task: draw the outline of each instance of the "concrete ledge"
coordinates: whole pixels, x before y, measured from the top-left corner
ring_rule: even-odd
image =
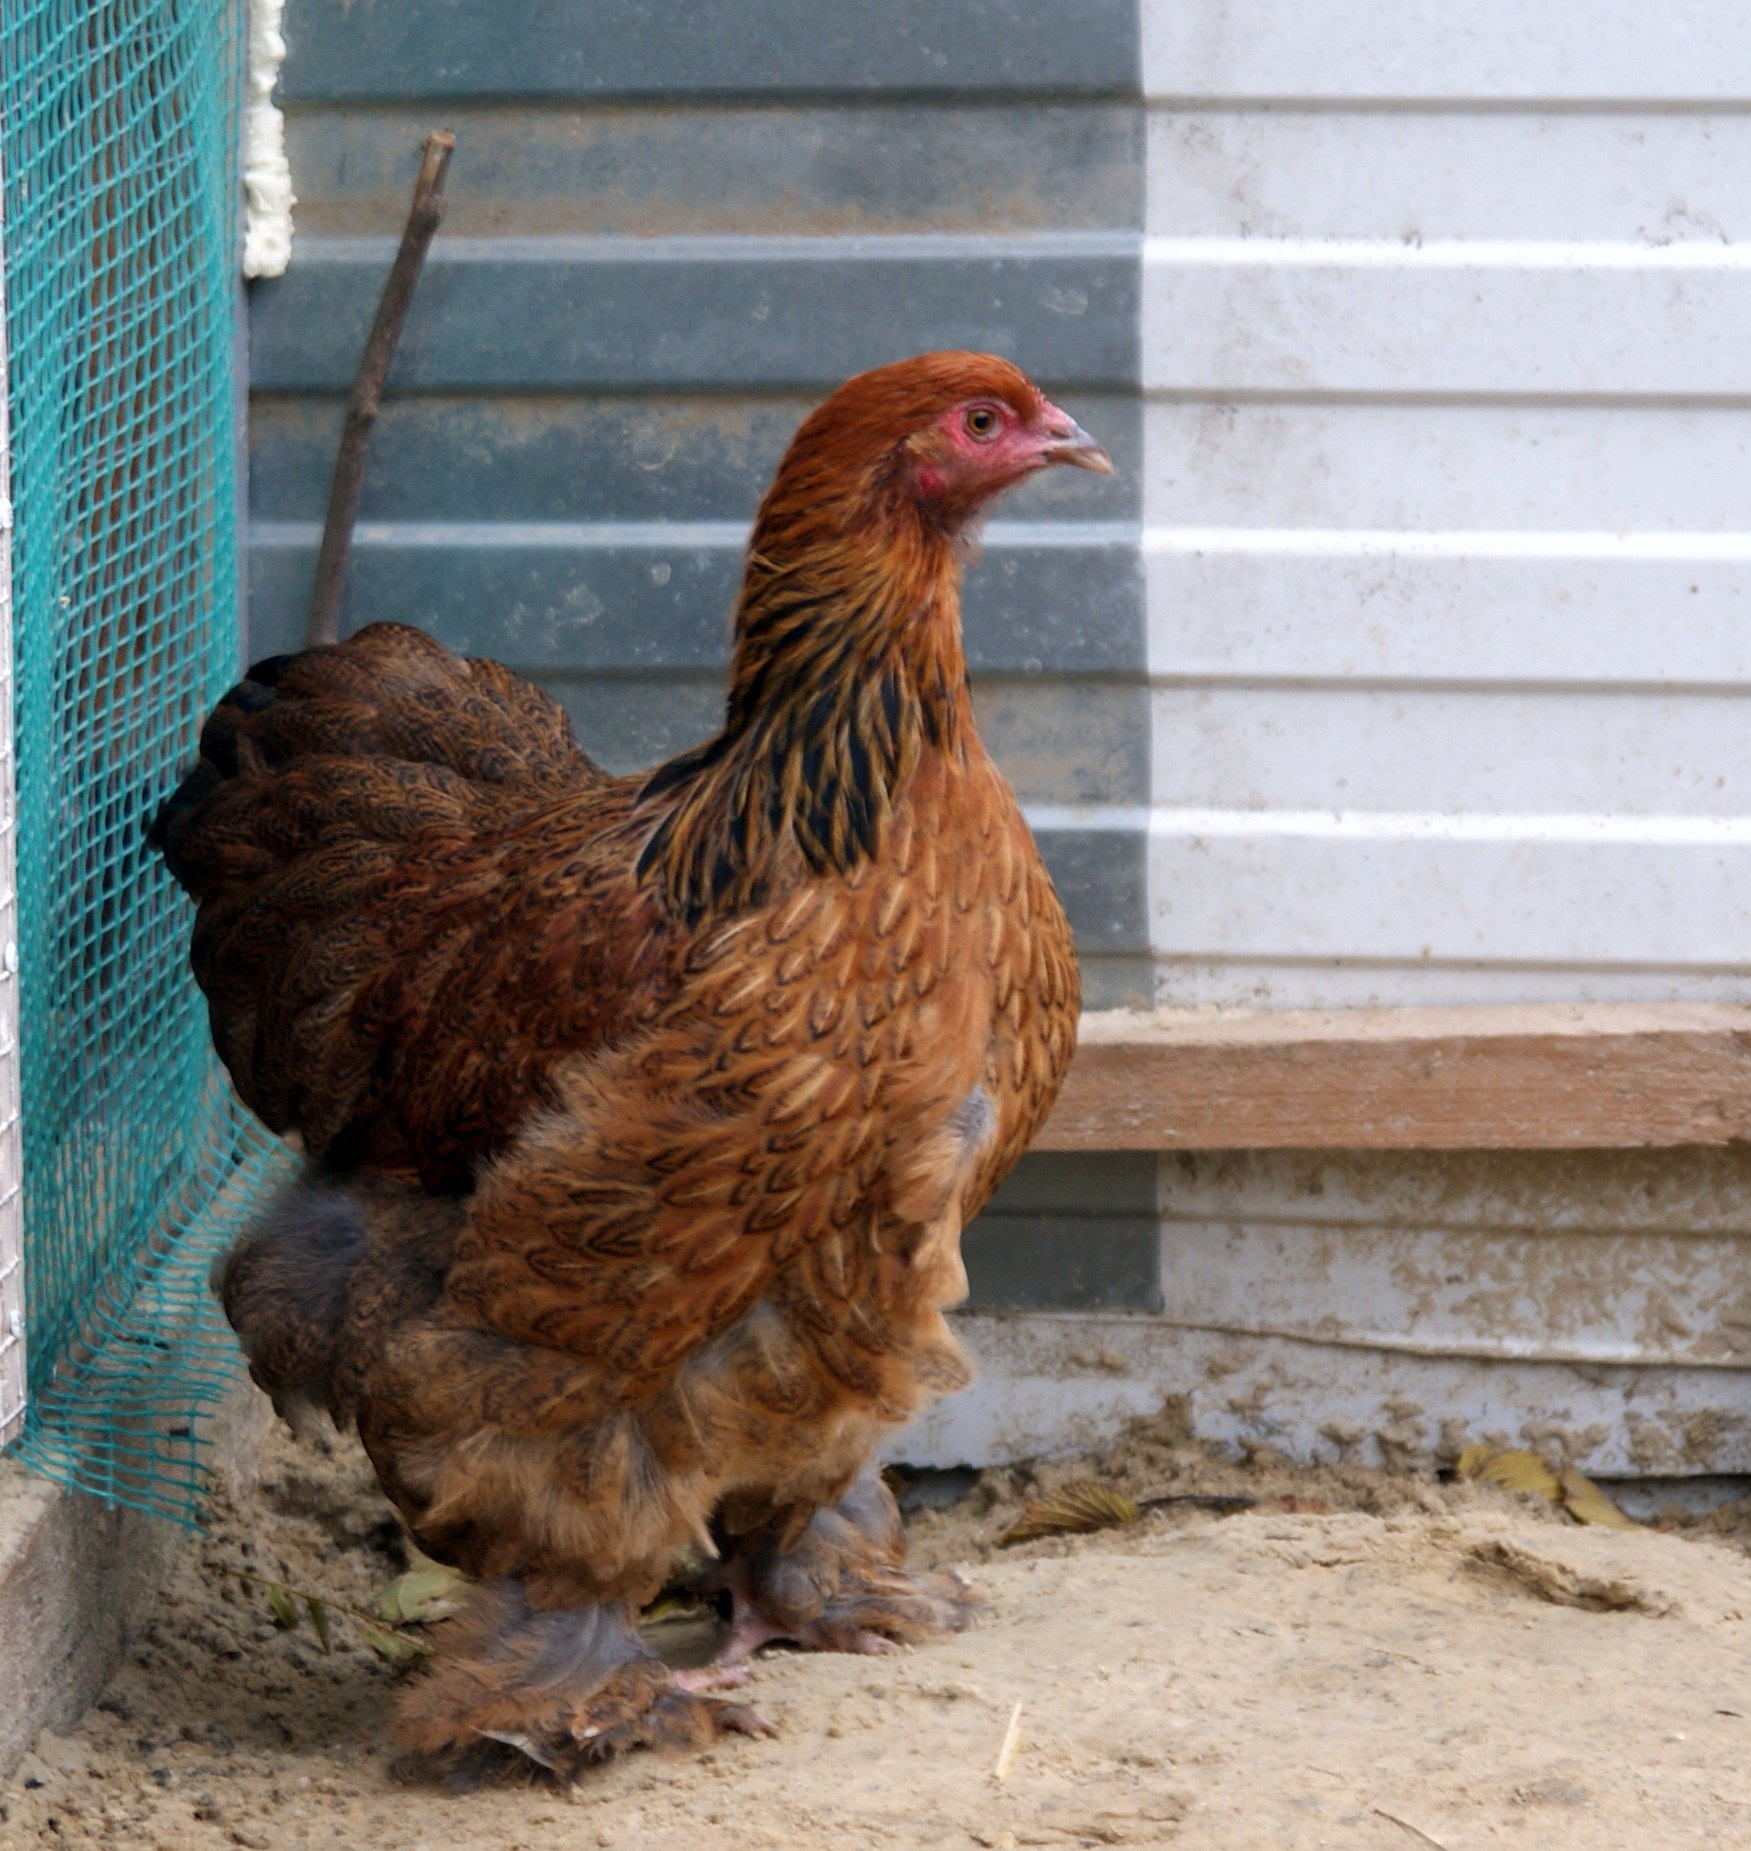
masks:
[[[135,1625],[149,1604],[182,1537],[174,1525],[115,1508],[30,1475],[18,1464],[0,1459],[0,1778],[9,1774],[42,1728],[64,1729],[82,1713],[106,1683]]]
[[[1751,1370],[1636,1362],[1604,1365],[1538,1356],[1482,1355],[1430,1342],[1389,1349],[1281,1333],[1200,1328],[1162,1317],[1104,1313],[960,1314],[952,1320],[978,1367],[974,1386],[933,1406],[884,1448],[887,1457],[916,1466],[992,1465],[1095,1449],[1115,1439],[1129,1418],[1156,1414],[1167,1396],[1182,1399],[1193,1436],[1231,1448],[1262,1442],[1299,1461],[1427,1471],[1451,1462],[1463,1444],[1479,1437],[1559,1455],[1597,1477],[1640,1478],[1653,1469],[1666,1479],[1740,1476],[1746,1463],[1742,1409]]]
[[[0,1457],[0,1778],[8,1777],[41,1729],[65,1729],[97,1698],[158,1593],[174,1555],[190,1541],[189,1532],[169,1522],[118,1509],[30,1474],[14,1460]],[[273,1416],[265,1397],[243,1383],[211,1415],[212,1462],[230,1476],[252,1476],[262,1434]]]

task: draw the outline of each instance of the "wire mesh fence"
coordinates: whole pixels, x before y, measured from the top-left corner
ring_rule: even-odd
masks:
[[[199,1414],[233,1379],[236,1350],[204,1285],[212,1249],[280,1157],[236,1105],[208,1046],[203,1008],[185,968],[187,911],[143,841],[146,819],[187,755],[202,714],[235,673],[238,655],[232,360],[238,23],[233,0],[7,0],[0,12],[0,161],[3,165],[12,447],[19,982],[29,1407],[20,1448],[37,1467],[113,1501],[189,1517],[200,1474]]]
[[[12,718],[13,691],[10,582],[11,509],[5,392],[0,389],[0,1446],[16,1435],[22,1424],[25,1402],[23,1325],[21,1144],[18,1021],[16,878],[16,784]],[[5,380],[5,274],[3,229],[0,225],[0,388]]]

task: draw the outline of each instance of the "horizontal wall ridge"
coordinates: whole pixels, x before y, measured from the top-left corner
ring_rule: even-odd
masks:
[[[1641,98],[1627,92],[1565,95],[1552,92],[1486,96],[1450,92],[1425,95],[1357,90],[1340,94],[1305,92],[1286,89],[1268,94],[1229,94],[1218,91],[1151,91],[1146,100],[1151,115],[1270,116],[1279,115],[1459,117],[1630,117],[1634,118],[1743,117],[1751,114],[1751,96],[1698,92]]]
[[[1733,816],[1412,812],[1289,811],[1245,808],[1175,809],[1157,806],[1150,811],[1150,831],[1162,837],[1274,837],[1332,841],[1615,844],[1743,848],[1751,845],[1751,817]]]
[[[1737,1353],[1719,1356],[1609,1342],[1554,1343],[1542,1336],[1526,1340],[1440,1337],[1424,1338],[1389,1328],[1338,1330],[1310,1328],[1249,1319],[1208,1323],[1176,1316],[1171,1310],[1158,1315],[1158,1321],[1166,1330],[1231,1339],[1284,1339],[1315,1346],[1392,1355],[1490,1362],[1518,1362],[1639,1371],[1660,1368],[1731,1372],[1742,1376],[1748,1367],[1745,1355]]]
[[[973,258],[1023,259],[1044,256],[1136,258],[1146,246],[1140,230],[1053,228],[1015,232],[762,234],[606,235],[575,233],[448,236],[434,243],[426,261],[430,269],[485,263],[716,263],[725,265],[828,259],[836,263]],[[347,264],[387,265],[397,252],[398,238],[374,234],[345,235],[325,234],[300,237],[295,261],[301,266]]]
[[[1314,236],[1145,236],[1141,251],[1146,264],[1357,268],[1693,271],[1751,270],[1751,245],[1723,241],[1719,234],[1699,230],[1688,236],[1656,240],[1459,239],[1318,237]]]
[[[1478,529],[1255,527],[1201,528],[1145,523],[1140,536],[1145,552],[1171,553],[1337,557],[1486,558],[1490,559],[1730,561],[1736,563],[1751,560],[1751,530],[1719,531]]]
[[[682,520],[664,521],[397,521],[360,521],[353,534],[357,547],[408,548],[455,547],[609,549],[632,546],[684,550],[741,550],[751,531],[747,522]],[[983,551],[1054,549],[1136,549],[1140,532],[1135,523],[1045,519],[991,522],[980,539]],[[263,547],[303,548],[320,544],[320,522],[257,518],[250,524],[251,543]]]

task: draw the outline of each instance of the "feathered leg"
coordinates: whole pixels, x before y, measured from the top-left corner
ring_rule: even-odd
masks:
[[[431,1663],[398,1696],[391,1732],[402,1753],[396,1771],[406,1778],[437,1778],[457,1788],[518,1776],[568,1783],[589,1766],[636,1747],[697,1749],[724,1733],[771,1734],[771,1726],[750,1707],[702,1696],[642,1645],[626,1606],[609,1602],[579,1610],[533,1610],[520,1583],[504,1580],[475,1585],[463,1613],[444,1627]]]
[[[833,1508],[817,1512],[788,1547],[782,1525],[733,1543],[727,1559],[704,1583],[708,1591],[728,1591],[732,1602],[732,1624],[718,1661],[734,1663],[776,1639],[817,1650],[874,1653],[968,1626],[979,1604],[978,1596],[954,1575],[911,1573],[904,1568],[905,1538],[896,1503],[872,1462]]]

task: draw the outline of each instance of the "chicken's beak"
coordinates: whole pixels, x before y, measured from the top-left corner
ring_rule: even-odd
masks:
[[[1044,448],[1042,453],[1047,462],[1067,464],[1102,474],[1112,473],[1113,465],[1105,449],[1075,421],[1066,414],[1054,411],[1053,420],[1047,427],[1051,440]]]

